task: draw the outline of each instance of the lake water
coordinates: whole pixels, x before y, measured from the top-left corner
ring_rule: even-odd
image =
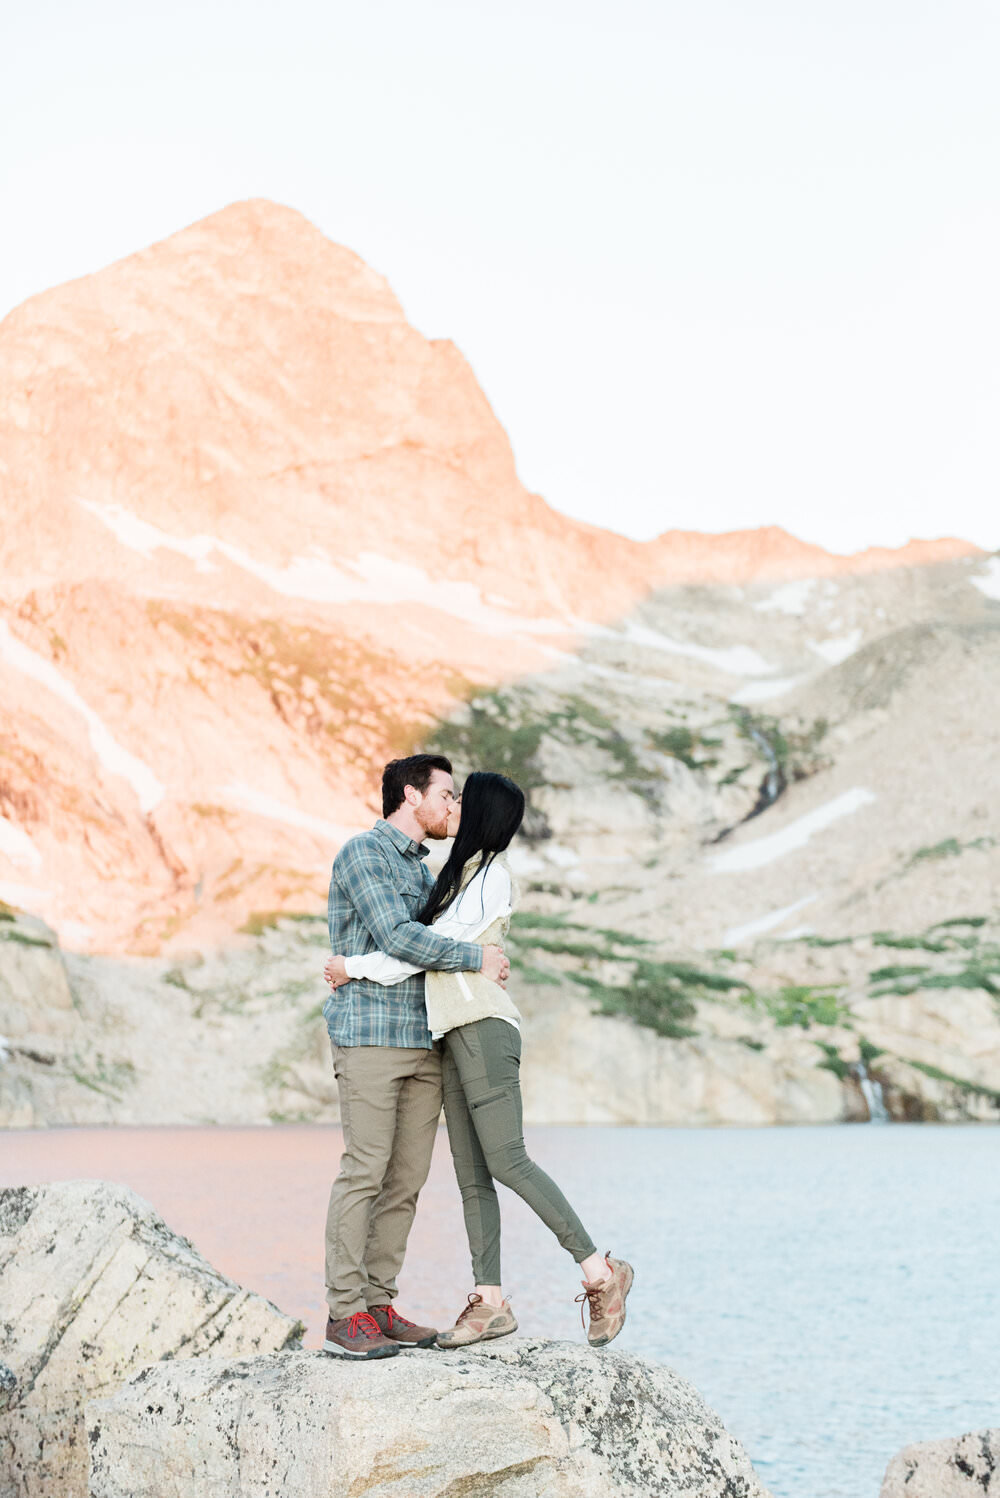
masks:
[[[670,1364],[695,1384],[745,1446],[776,1498],[876,1498],[886,1462],[904,1444],[1000,1423],[1000,1130],[922,1125],[753,1130],[532,1128],[528,1148],[563,1187],[599,1243],[637,1266],[627,1325],[616,1346]],[[101,1177],[129,1183],[222,1270],[307,1322],[307,1345],[318,1346],[323,1324],[321,1249],[327,1194],[341,1148],[338,1128],[87,1130],[0,1134],[0,1183],[20,1184],[75,1177]],[[464,1301],[469,1272],[458,1194],[442,1132],[411,1239],[398,1305],[414,1319],[448,1325]],[[581,1339],[575,1267],[518,1199],[504,1192],[505,1280],[524,1334]]]

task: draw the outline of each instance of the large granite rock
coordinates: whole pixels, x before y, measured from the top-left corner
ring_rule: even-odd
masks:
[[[109,1392],[148,1363],[187,1358],[209,1351],[235,1356],[269,1352],[297,1343],[302,1327],[261,1297],[240,1288],[208,1264],[188,1241],[170,1230],[147,1203],[126,1187],[102,1182],[75,1181],[34,1188],[17,1188],[0,1191],[0,1412],[0,1496],[12,1498],[82,1498],[87,1489],[87,1462],[82,1410],[86,1400]]]
[[[917,1443],[905,1448],[894,1457],[887,1469],[879,1498],[982,1498],[1000,1494],[1000,1429],[994,1428],[962,1435],[957,1438]]]
[[[598,1353],[580,1345],[514,1339],[453,1354],[417,1351],[362,1367],[315,1354],[283,1354],[238,1361],[214,1358],[148,1368],[112,1396],[88,1406],[92,1498],[181,1498],[196,1490],[220,1498],[259,1498],[280,1493],[337,1498],[573,1498],[767,1498],[746,1455],[692,1386],[670,1370],[624,1354]]]

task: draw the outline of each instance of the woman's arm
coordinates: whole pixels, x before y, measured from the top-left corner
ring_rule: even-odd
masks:
[[[511,913],[511,886],[509,874],[502,865],[494,863],[484,872],[476,875],[466,888],[446,907],[432,928],[436,934],[461,942],[470,942],[480,935],[497,919]],[[390,987],[422,970],[419,966],[404,962],[382,951],[347,958],[344,964],[350,979],[366,979]]]

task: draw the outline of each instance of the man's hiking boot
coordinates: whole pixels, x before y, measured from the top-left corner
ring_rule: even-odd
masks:
[[[468,1302],[453,1327],[439,1333],[437,1339],[438,1345],[443,1348],[459,1347],[504,1336],[514,1332],[518,1325],[508,1301],[504,1301],[501,1307],[492,1306],[476,1293],[468,1295]]]
[[[378,1322],[367,1311],[340,1319],[328,1318],[323,1351],[331,1356],[356,1359],[375,1359],[398,1355],[401,1346],[384,1336]]]
[[[427,1348],[433,1346],[437,1337],[436,1329],[417,1325],[397,1313],[391,1304],[369,1307],[369,1315],[377,1324],[384,1338],[405,1347]]]
[[[606,1261],[611,1272],[609,1279],[597,1282],[583,1282],[583,1293],[576,1297],[577,1302],[586,1303],[589,1310],[588,1340],[591,1346],[599,1347],[609,1344],[622,1329],[626,1318],[625,1301],[633,1282],[634,1274],[632,1267],[627,1262],[611,1258],[608,1254]],[[581,1320],[583,1320],[583,1304],[581,1304]]]

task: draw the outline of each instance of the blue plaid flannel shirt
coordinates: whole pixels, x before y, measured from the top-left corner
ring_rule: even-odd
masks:
[[[449,940],[415,920],[433,885],[433,877],[422,861],[429,850],[381,818],[373,829],[354,836],[344,844],[333,863],[328,902],[328,925],[332,951],[349,957],[379,950],[425,969],[448,971],[478,971],[482,962],[482,945]],[[432,1042],[426,1021],[423,971],[390,987],[361,979],[348,982],[327,998],[323,1011],[331,1041],[338,1046],[379,1046],[431,1049]]]

